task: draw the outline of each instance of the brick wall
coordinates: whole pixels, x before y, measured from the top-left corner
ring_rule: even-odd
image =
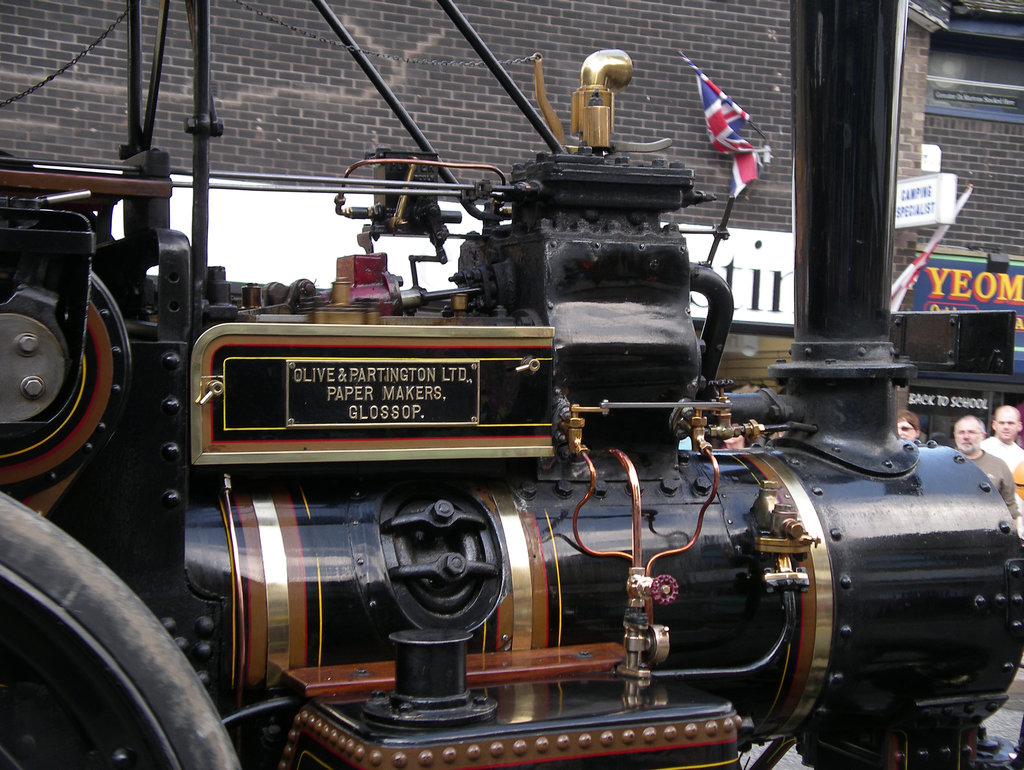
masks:
[[[1024,257],[1024,198],[1021,194],[1024,160],[1021,149],[1024,144],[1024,124],[929,115],[926,120],[926,140],[942,147],[942,171],[957,174],[961,193],[969,182],[975,186],[972,195],[942,244],[987,252],[1002,252],[1017,258]]]
[[[694,169],[699,188],[718,193],[723,200],[686,215],[704,223],[719,219],[727,196],[731,163],[708,143],[694,79],[677,54],[685,52],[746,110],[770,138],[775,160],[733,213],[733,226],[788,230],[790,225],[789,9],[786,0],[699,0],[687,3],[635,0],[619,3],[464,0],[459,6],[501,60],[543,53],[548,97],[568,125],[570,99],[584,58],[597,48],[620,47],[633,57],[635,72],[631,87],[618,96],[616,137],[633,142],[670,137],[675,145],[663,154]],[[213,169],[337,175],[377,143],[410,149],[414,146],[344,49],[290,30],[266,17],[271,14],[315,37],[335,38],[311,5],[283,0],[252,0],[262,17],[235,0],[214,0],[214,75],[217,112],[226,129],[211,149]],[[484,67],[429,66],[370,57],[444,159],[494,163],[504,169],[546,147]],[[122,25],[68,73],[20,101],[0,109],[0,149],[22,156],[113,161],[124,136]],[[122,12],[123,0],[83,0],[70,14],[61,3],[38,0],[27,5],[0,3],[0,100],[37,82],[80,51]],[[474,53],[437,6],[423,0],[387,3],[335,3],[343,22],[364,49],[414,59],[473,60]],[[170,46],[154,144],[170,151],[175,168],[188,168],[192,152],[181,125],[191,112],[187,33],[182,4],[171,3]],[[507,65],[516,82],[532,99],[532,68],[528,62]],[[157,3],[146,3],[146,72]]]
[[[462,0],[459,6],[501,60],[543,53],[549,99],[568,124],[569,101],[584,57],[597,48],[618,47],[630,53],[636,66],[632,85],[617,99],[617,137],[631,142],[670,137],[675,145],[664,154],[694,169],[699,187],[719,194],[722,200],[683,215],[702,224],[719,219],[727,195],[730,163],[708,144],[694,81],[676,53],[686,52],[749,113],[770,139],[775,160],[734,209],[732,226],[789,230],[791,206],[789,3],[784,0],[628,0],[615,4],[521,0]],[[213,0],[214,93],[226,134],[212,144],[213,169],[335,176],[379,142],[403,149],[414,146],[347,53],[336,44],[330,29],[311,6],[286,0],[251,0],[264,16],[246,7],[247,0]],[[942,145],[945,169],[978,186],[962,220],[948,235],[948,243],[1024,253],[1017,226],[1024,203],[1011,191],[1019,189],[1021,125],[924,116],[924,78],[927,67],[927,32],[911,23],[904,74],[899,176],[917,174],[921,141]],[[0,111],[0,151],[26,157],[113,162],[125,136],[123,43],[127,27],[124,23],[66,74]],[[494,163],[503,168],[546,148],[490,75],[482,67],[439,66],[370,57],[445,159]],[[123,0],[81,0],[72,4],[35,0],[27,4],[0,2],[0,101],[37,83],[82,50],[123,11]],[[471,49],[435,5],[424,0],[400,0],[384,5],[364,1],[336,5],[346,26],[365,50],[422,60],[474,60]],[[183,4],[171,3],[169,47],[154,144],[171,152],[174,167],[187,170],[191,157],[190,140],[181,127],[191,112],[191,69]],[[925,231],[902,231],[897,236],[896,266],[906,263]],[[524,91],[532,96],[532,68],[527,62],[507,66]],[[147,73],[157,5],[153,0],[144,8]]]
[[[925,142],[924,135],[926,88],[926,79],[928,67],[929,33],[917,24],[909,24],[904,52],[901,88],[900,133],[897,164],[897,178],[902,179],[921,175],[921,144]],[[894,274],[898,274],[915,257],[920,233],[915,229],[899,229],[895,231],[894,258]]]

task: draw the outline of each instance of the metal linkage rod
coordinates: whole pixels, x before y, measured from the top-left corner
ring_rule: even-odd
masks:
[[[487,46],[468,20],[461,12],[452,0],[437,0],[438,3],[484,62],[492,73],[554,153],[564,152],[564,148],[540,115]]]
[[[326,0],[312,0],[313,4],[338,38],[348,49],[358,65],[376,89],[382,98],[415,142],[421,151],[436,154],[434,147],[396,95],[391,89],[335,13],[328,5]],[[458,181],[448,169],[442,169],[440,173],[445,180],[454,183]]]

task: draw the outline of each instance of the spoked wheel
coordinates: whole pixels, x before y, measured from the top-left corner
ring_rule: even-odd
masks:
[[[111,570],[56,526],[10,498],[0,494],[0,769],[30,770],[57,768],[177,769],[238,768],[238,760],[215,709],[191,667],[152,613]]]

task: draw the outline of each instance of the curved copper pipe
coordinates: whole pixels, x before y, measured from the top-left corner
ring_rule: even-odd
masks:
[[[343,178],[349,177],[352,172],[361,167],[367,165],[396,164],[412,164],[418,166],[430,166],[444,168],[450,168],[473,169],[491,171],[497,175],[503,184],[508,183],[505,174],[497,167],[489,164],[473,163],[462,163],[448,162],[411,158],[371,158],[358,161],[349,166],[343,174]]]
[[[641,491],[638,477],[635,467],[623,451],[616,449],[608,450],[620,463],[626,470],[632,501],[631,519],[632,523],[632,567],[642,567],[641,526],[642,522],[641,499]]]
[[[580,549],[588,555],[596,557],[612,556],[624,558],[632,561],[634,557],[624,552],[614,551],[598,551],[588,548],[582,541],[578,527],[578,518],[580,510],[583,506],[592,496],[596,486],[596,469],[588,454],[584,452],[581,456],[588,466],[590,481],[588,491],[575,508],[572,520],[573,531],[576,542]]]
[[[596,487],[596,469],[588,454],[583,452],[582,457],[587,465],[590,476],[588,491],[574,509],[572,523],[575,540],[580,549],[588,555],[596,557],[618,557],[628,559],[634,567],[640,567],[642,563],[641,533],[642,529],[641,491],[635,467],[626,455],[620,450],[610,448],[609,452],[626,468],[632,499],[632,554],[620,551],[597,551],[586,546],[582,541],[578,526],[578,519],[581,508],[590,500]],[[709,444],[705,444],[701,450],[713,467],[713,483],[708,497],[700,509],[694,532],[688,541],[682,546],[657,553],[648,560],[645,569],[645,577],[651,577],[654,563],[660,558],[685,552],[694,546],[701,532],[705,515],[716,496],[720,478],[720,467]],[[652,601],[648,600],[646,606],[648,620],[652,619],[653,611]]]
[[[690,549],[695,543],[701,531],[705,513],[716,496],[720,478],[720,470],[718,462],[714,455],[710,445],[705,445],[701,451],[707,458],[712,465],[714,473],[712,487],[709,496],[701,508],[694,533],[686,544],[678,548],[667,550],[657,554],[648,561],[646,567],[646,575],[650,576],[654,562],[662,557],[681,553]]]

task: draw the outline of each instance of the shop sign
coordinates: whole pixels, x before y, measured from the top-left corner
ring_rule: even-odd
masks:
[[[1013,96],[993,92],[983,93],[974,93],[964,90],[936,89],[933,93],[933,98],[939,102],[946,102],[959,107],[967,106],[994,107],[1004,108],[1015,111],[1019,106],[1018,99]]]
[[[974,413],[980,412],[987,413],[989,409],[989,400],[987,396],[981,393],[972,391],[940,391],[936,390],[924,391],[915,389],[908,394],[908,407],[913,411],[929,412],[938,411],[960,411]]]
[[[954,224],[956,216],[957,188],[957,175],[947,173],[935,173],[899,181],[897,185],[894,223],[896,228],[917,227],[938,224]]]
[[[1014,354],[1014,371],[1024,372],[1024,280],[1024,261],[1010,260],[1006,272],[989,272],[987,260],[981,257],[945,254],[934,254],[919,274],[913,289],[913,310],[939,312],[982,310],[1016,311]]]
[[[733,322],[745,322],[792,327],[794,320],[794,239],[792,232],[737,229],[730,228],[729,238],[720,243],[712,266],[726,281],[731,288],[735,303]],[[705,261],[712,242],[712,236],[686,233],[691,262],[698,263]],[[693,314],[701,320],[706,316],[707,304],[703,296],[695,293],[692,297]]]

